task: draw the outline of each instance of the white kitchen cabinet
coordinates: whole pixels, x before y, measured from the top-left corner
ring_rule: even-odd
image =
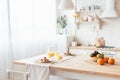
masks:
[[[75,47],[69,47],[69,51],[74,54],[81,55],[88,55],[93,52],[96,51],[101,52],[99,53],[104,53],[105,56],[112,57],[120,57],[120,51],[118,49],[114,49],[113,47],[113,49],[103,48],[98,48],[87,46],[79,46]]]
[[[88,55],[91,51],[92,53],[92,50],[88,50],[76,49],[69,49],[69,52],[73,54],[82,55]]]

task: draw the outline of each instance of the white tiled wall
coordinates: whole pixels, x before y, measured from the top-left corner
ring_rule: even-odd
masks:
[[[103,36],[105,40],[106,45],[109,46],[113,46],[120,47],[120,18],[116,18],[114,19],[102,19],[103,23],[102,27],[101,25],[102,29],[99,32],[99,36]],[[81,23],[78,30],[77,31],[77,38],[80,43],[84,45],[90,44],[94,44],[94,41],[96,36],[96,32],[92,30],[94,29],[93,28],[94,24],[90,23]],[[74,23],[74,18],[72,18],[72,16],[74,12],[74,10],[63,11],[57,10],[60,11],[59,15],[64,15],[65,13],[68,17],[68,23],[67,28],[69,36],[70,35],[74,35],[74,29],[76,26]],[[100,6],[102,11],[103,9],[104,11],[106,0],[77,0],[78,6],[96,4]],[[118,13],[120,16],[120,0],[115,0],[115,4],[116,2],[115,6]],[[72,0],[74,1],[76,0]],[[97,26],[96,24],[95,26]]]

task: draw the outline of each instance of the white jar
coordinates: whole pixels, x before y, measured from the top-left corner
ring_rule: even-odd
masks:
[[[75,42],[71,42],[71,46],[76,47],[77,46],[77,42],[73,41]]]

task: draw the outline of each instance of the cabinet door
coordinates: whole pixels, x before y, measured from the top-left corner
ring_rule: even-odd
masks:
[[[90,55],[88,54],[92,52],[92,50],[88,50],[76,49],[72,49],[68,50],[73,54],[82,55]]]
[[[120,58],[120,52],[116,52],[116,57],[119,58]]]
[[[116,57],[116,52],[110,51],[104,51],[104,55],[108,57]]]
[[[83,55],[89,55],[89,54],[94,52],[96,50],[89,50],[77,49],[71,49],[69,50],[72,54]],[[120,59],[120,53],[111,51],[98,50],[97,50],[99,53],[103,53],[105,55],[103,56],[112,57],[119,57]]]

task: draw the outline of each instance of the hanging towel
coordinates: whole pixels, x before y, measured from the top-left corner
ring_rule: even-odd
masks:
[[[30,74],[30,76],[28,80],[49,80],[49,65],[39,65],[31,64],[27,64],[27,70]]]
[[[28,80],[49,80],[50,71],[49,68],[51,65],[54,65],[54,63],[37,63],[35,61],[39,60],[45,56],[47,55],[39,55],[41,56],[30,58],[31,59],[27,59],[20,61],[26,63],[26,71],[30,73],[30,76]],[[55,62],[55,64],[62,62],[69,59],[73,57],[74,56],[63,56],[63,59],[57,62]]]

